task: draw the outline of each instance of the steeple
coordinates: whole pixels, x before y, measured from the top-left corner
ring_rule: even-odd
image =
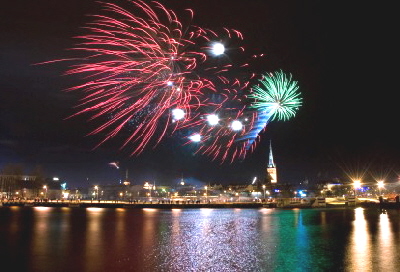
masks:
[[[267,180],[268,180],[272,183],[277,183],[277,173],[275,164],[273,159],[272,148],[271,139],[270,142],[269,159],[266,171],[267,176]]]
[[[269,157],[268,168],[275,168],[274,160],[273,159],[272,148],[271,139],[270,142]]]

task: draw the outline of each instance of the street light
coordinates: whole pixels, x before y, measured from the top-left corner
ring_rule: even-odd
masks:
[[[207,200],[207,191],[208,187],[207,186],[204,187],[206,192],[205,194],[206,198],[206,202]]]
[[[353,183],[354,187],[354,196],[357,197],[356,193],[356,189],[360,188],[361,186],[361,181],[359,180],[354,180],[354,185]]]
[[[144,186],[143,187],[144,189],[148,189],[149,191],[149,193],[147,194],[150,198],[151,196],[151,192],[152,186],[148,183],[150,182],[145,182]]]
[[[266,197],[266,185],[264,185],[266,184],[262,185],[262,187],[264,191],[264,201]]]
[[[95,186],[94,187],[95,191],[96,189],[97,201],[99,199],[98,190],[99,189],[97,185]]]
[[[45,184],[43,187],[44,191],[45,189],[44,198],[47,198],[47,187]]]
[[[381,189],[384,188],[384,182],[385,181],[381,180],[379,182],[378,180],[378,185],[379,195],[381,195]]]

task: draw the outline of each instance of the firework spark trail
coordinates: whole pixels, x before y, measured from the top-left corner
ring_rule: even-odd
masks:
[[[98,146],[119,134],[125,129],[133,128],[133,132],[127,136],[121,148],[131,144],[135,145],[132,154],[140,154],[146,146],[152,143],[156,146],[165,135],[181,128],[197,126],[200,122],[197,110],[204,106],[220,109],[221,105],[213,104],[207,96],[211,93],[225,93],[227,100],[241,88],[247,86],[248,82],[242,83],[235,79],[229,79],[223,75],[231,69],[232,65],[213,66],[200,68],[207,60],[207,54],[199,49],[198,44],[206,44],[218,38],[218,34],[212,30],[190,25],[184,28],[175,13],[158,2],[147,3],[139,1],[127,1],[135,6],[132,12],[111,3],[101,2],[103,9],[108,15],[94,15],[94,20],[84,28],[90,33],[77,37],[83,41],[72,50],[83,52],[87,55],[80,59],[78,64],[72,66],[66,73],[83,75],[86,82],[71,88],[67,91],[80,91],[84,96],[76,107],[81,109],[70,117],[82,114],[91,114],[90,120],[99,119],[108,116],[108,120],[88,134],[105,134]],[[181,120],[172,120],[170,111],[176,108],[185,110],[185,118]],[[239,31],[224,28],[225,34],[232,38],[244,39]],[[199,68],[208,72],[206,76],[199,76]],[[222,91],[217,90],[217,85],[221,83],[225,85]],[[203,50],[211,50],[210,46],[204,46]],[[192,18],[194,12],[189,10]]]
[[[116,168],[117,169],[121,168],[119,166],[119,162],[117,161],[115,162],[110,162],[109,165]]]

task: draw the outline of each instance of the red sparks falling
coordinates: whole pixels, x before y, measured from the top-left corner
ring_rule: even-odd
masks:
[[[67,74],[84,74],[84,83],[68,90],[79,91],[84,95],[78,105],[80,109],[75,115],[90,114],[90,120],[106,117],[106,121],[88,134],[105,134],[99,145],[112,138],[130,131],[121,146],[133,145],[132,155],[138,155],[149,145],[157,145],[165,136],[184,129],[197,132],[205,136],[198,146],[197,153],[208,155],[224,161],[246,156],[246,142],[238,142],[239,138],[249,131],[257,117],[256,113],[245,113],[243,104],[234,110],[229,106],[230,101],[241,101],[241,93],[248,85],[248,81],[242,82],[237,79],[232,79],[226,74],[233,68],[232,64],[216,65],[208,65],[207,50],[210,50],[210,42],[220,39],[216,32],[193,25],[185,26],[173,11],[156,2],[149,4],[139,0],[128,2],[134,5],[132,12],[111,3],[102,3],[103,9],[107,15],[95,15],[93,21],[86,26],[88,34],[78,37],[82,42],[72,49],[83,52],[87,55],[68,70]],[[222,123],[214,127],[207,126],[203,118],[205,113],[214,113],[219,112],[224,114]],[[235,132],[229,127],[231,121],[246,118],[243,131]],[[224,33],[230,38],[244,39],[239,31],[224,28]],[[172,109],[182,109],[185,114],[184,118],[175,121],[171,113]],[[214,101],[213,95],[217,95],[221,101]],[[189,10],[192,19],[193,11]]]

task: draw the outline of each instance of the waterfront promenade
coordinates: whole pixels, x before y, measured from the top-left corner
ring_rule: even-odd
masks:
[[[381,203],[374,201],[370,201],[363,199],[353,203],[342,201],[335,201],[323,202],[321,205],[318,201],[310,202],[298,202],[290,201],[293,199],[276,199],[272,202],[221,202],[215,201],[211,202],[177,201],[134,201],[84,200],[77,201],[73,200],[68,200],[64,201],[58,200],[45,201],[41,200],[28,200],[6,201],[0,202],[0,206],[9,207],[59,207],[82,208],[136,208],[141,209],[145,208],[164,209],[175,209],[198,208],[318,208],[357,207],[372,208],[395,209],[400,209],[400,203],[396,202],[385,202]]]
[[[221,203],[217,202],[203,203],[198,203],[179,201],[173,201],[161,203],[157,201],[153,203],[149,201],[145,202],[115,201],[81,200],[83,201],[9,201],[1,202],[1,206],[38,207],[61,207],[84,208],[91,208],[89,207],[98,208],[154,208],[158,209],[191,208],[263,208],[261,207],[271,208],[276,207],[276,203],[248,202],[225,202]]]

